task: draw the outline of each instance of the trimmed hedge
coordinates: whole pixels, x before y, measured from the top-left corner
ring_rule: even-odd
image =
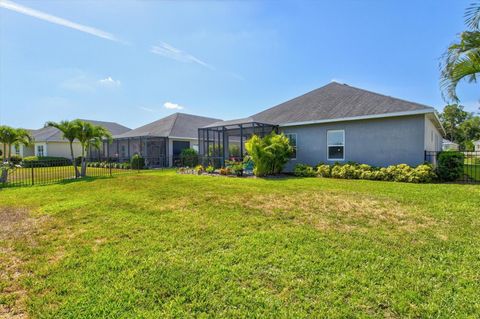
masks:
[[[444,181],[454,181],[462,177],[464,173],[464,162],[465,158],[463,153],[455,151],[447,151],[439,153],[437,163],[437,174],[440,179]]]
[[[430,164],[423,164],[414,168],[404,164],[394,165],[384,168],[378,168],[365,164],[347,163],[349,164],[337,164],[333,165],[323,164],[318,165],[316,169],[311,166],[303,164],[298,164],[295,166],[294,173],[296,176],[311,177],[315,176],[328,178],[330,177],[342,179],[357,179],[374,180],[419,183],[427,183],[436,179],[435,169]]]
[[[46,156],[44,157],[31,156],[23,158],[21,165],[24,167],[47,167],[62,166],[71,165],[71,160],[68,159],[63,157],[52,157]]]

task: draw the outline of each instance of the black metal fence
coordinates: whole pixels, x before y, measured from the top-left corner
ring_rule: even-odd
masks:
[[[470,183],[480,183],[480,151],[474,152],[457,152],[463,154],[463,174],[458,178],[457,182]],[[443,152],[425,151],[425,161],[432,164],[434,167],[438,167],[438,162],[439,154]]]
[[[53,160],[45,161],[39,160],[26,162],[16,165],[12,165],[8,166],[4,164],[0,170],[0,187],[42,185],[77,179],[81,177],[81,167],[77,165],[77,172],[71,162],[67,160]],[[116,175],[140,171],[140,167],[134,168],[128,165],[121,166],[114,162],[86,162],[85,177],[110,177]]]

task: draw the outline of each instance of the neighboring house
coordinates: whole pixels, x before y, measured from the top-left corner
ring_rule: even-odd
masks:
[[[458,151],[459,149],[459,145],[456,143],[446,139],[443,139],[442,146],[442,150],[447,151],[447,150],[451,150]]]
[[[329,163],[353,161],[378,166],[384,166],[401,163],[416,165],[423,163],[425,159],[425,151],[441,151],[444,131],[434,108],[353,87],[348,85],[333,82],[325,86],[244,119],[214,123],[199,130],[199,140],[200,154],[204,156],[221,156],[224,160],[229,157],[229,141],[240,140],[241,154],[246,154],[242,143],[253,134],[263,135],[275,130],[285,133],[290,139],[296,152],[285,170],[292,170],[296,163],[315,165],[319,163]],[[212,146],[217,150],[212,153]]]
[[[475,146],[474,150],[478,152],[480,152],[480,140],[474,142],[474,148]]]
[[[158,167],[171,166],[174,160],[179,157],[182,150],[186,148],[192,148],[198,150],[198,129],[206,125],[219,121],[219,119],[205,117],[182,113],[175,113],[171,115],[122,134],[116,135],[112,143],[104,142],[102,158],[113,158],[121,162],[128,161],[133,155],[138,154],[145,158],[148,166],[153,167]]]
[[[69,142],[63,138],[63,133],[59,130],[53,127],[45,127],[31,132],[34,139],[34,144],[28,147],[23,146],[21,156],[24,157],[34,155],[40,157],[49,156],[71,158]],[[131,129],[117,123],[91,120],[82,120],[92,124],[104,127],[111,132],[112,135],[116,135],[124,133]],[[73,146],[75,156],[80,156],[81,152],[81,146],[78,141],[74,141]]]

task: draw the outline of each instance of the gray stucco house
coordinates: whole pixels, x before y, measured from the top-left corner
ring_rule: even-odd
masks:
[[[288,172],[297,163],[315,165],[319,163],[328,163],[353,161],[378,166],[386,166],[394,164],[405,163],[414,166],[425,162],[425,151],[441,151],[444,131],[434,108],[424,105],[368,91],[343,84],[333,82],[325,86],[246,118],[237,120],[216,122],[198,130],[200,155],[223,162],[229,157],[229,144],[236,143],[241,147],[241,154],[245,155],[243,144],[252,134],[264,135],[274,130],[285,133],[290,139],[296,151],[286,168]]]

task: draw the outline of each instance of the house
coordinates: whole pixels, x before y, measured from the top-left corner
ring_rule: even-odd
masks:
[[[138,154],[145,158],[147,165],[151,167],[160,167],[171,166],[176,159],[179,158],[181,151],[186,148],[192,148],[198,151],[198,129],[211,123],[221,121],[217,119],[182,113],[175,113],[171,115],[140,127],[122,134],[115,135],[111,144],[104,140],[102,157],[116,160],[120,162],[128,161],[134,154]]]
[[[213,123],[199,130],[199,141],[200,155],[207,157],[222,157],[222,162],[229,157],[229,141],[240,141],[241,153],[245,156],[244,143],[252,134],[265,135],[273,130],[285,133],[294,147],[295,151],[286,168],[287,171],[292,170],[296,163],[315,165],[319,163],[344,163],[350,161],[378,166],[387,166],[393,164],[404,163],[417,166],[425,161],[425,151],[441,151],[444,131],[434,108],[424,105],[399,99],[343,84],[334,82],[251,116],[247,118]]]
[[[447,151],[447,150],[451,150],[458,151],[459,150],[459,146],[458,144],[446,139],[443,139],[442,144],[442,150]]]
[[[474,142],[474,149],[476,152],[480,152],[480,140],[478,140]]]
[[[22,157],[33,156],[43,157],[47,156],[71,158],[69,142],[63,138],[63,133],[55,127],[45,127],[37,130],[29,130],[34,140],[34,144],[29,146],[19,145],[12,154],[15,153]],[[123,134],[131,129],[129,128],[114,122],[110,122],[90,120],[83,120],[83,121],[106,128],[113,135]],[[79,156],[81,153],[81,146],[78,141],[74,141],[73,146],[75,156]]]

